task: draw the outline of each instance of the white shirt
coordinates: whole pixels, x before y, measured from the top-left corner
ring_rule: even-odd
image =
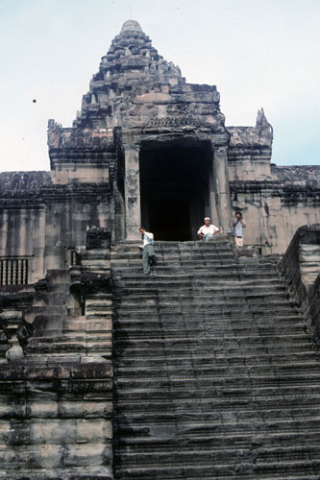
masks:
[[[210,226],[203,225],[198,231],[198,234],[204,234],[202,235],[212,234],[212,235],[220,230],[219,228],[212,224],[208,225]]]
[[[145,232],[143,238],[143,245],[139,248],[143,248],[147,245],[153,245],[154,241],[154,237],[153,233],[149,232]]]

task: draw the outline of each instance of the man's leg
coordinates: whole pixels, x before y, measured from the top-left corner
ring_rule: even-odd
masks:
[[[214,236],[210,233],[209,233],[205,235],[204,235],[203,239],[206,243],[209,239],[210,238],[211,238]]]
[[[236,237],[234,237],[235,241],[235,244],[237,248],[239,247],[243,247],[243,238],[239,237],[234,236]]]
[[[149,264],[152,266],[156,265],[156,259],[153,245],[150,245],[149,248],[149,253],[148,251],[149,257]]]
[[[150,246],[148,245],[146,245],[143,249],[143,268],[144,274],[148,274],[150,273],[150,269],[149,254],[150,253],[149,250]]]

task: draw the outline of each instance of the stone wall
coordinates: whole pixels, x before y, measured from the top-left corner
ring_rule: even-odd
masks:
[[[112,480],[112,434],[113,388],[112,347],[112,296],[110,288],[110,230],[94,228],[87,231],[87,248],[76,254],[72,268],[48,270],[46,278],[32,285],[12,285],[2,287],[0,294],[0,448],[1,454],[0,477],[9,480]]]
[[[0,284],[28,283],[32,284],[44,277],[48,269],[67,268],[70,264],[70,252],[75,249],[85,247],[87,229],[91,227],[98,227],[105,228],[115,235],[114,219],[115,215],[115,196],[109,183],[104,182],[90,183],[91,178],[85,183],[54,184],[50,172],[13,172],[0,174]],[[8,269],[17,268],[17,273],[21,262],[27,264],[27,281],[17,281],[18,272],[14,277],[7,274]],[[2,264],[6,271],[2,272]],[[74,168],[75,174],[78,169]]]
[[[320,280],[320,223],[308,226],[300,227],[294,236],[279,266],[282,276],[284,277],[290,288],[291,293],[301,306],[312,334],[319,345],[320,343],[320,296],[319,292]]]
[[[293,183],[270,179],[263,181],[234,181],[230,183],[232,207],[234,211],[241,210],[247,223],[245,234],[245,243],[258,246],[263,254],[278,253],[284,253],[297,229],[303,225],[320,223],[320,183],[313,186],[307,182]],[[310,173],[309,179],[313,178]]]
[[[320,345],[320,273],[314,282],[311,286],[308,293],[308,308],[307,312],[312,331],[317,344]]]
[[[48,357],[47,362],[22,363],[0,366],[0,446],[1,454],[0,477],[6,480],[21,479],[39,480],[91,478],[112,479],[112,426],[111,422],[112,406],[112,369],[110,363],[70,365],[56,362]]]

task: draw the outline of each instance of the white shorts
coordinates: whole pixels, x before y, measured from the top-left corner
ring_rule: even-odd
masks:
[[[240,237],[235,236],[234,238],[236,247],[243,247],[243,239],[244,238]]]

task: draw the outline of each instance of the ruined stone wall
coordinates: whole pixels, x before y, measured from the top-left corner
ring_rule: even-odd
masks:
[[[320,292],[319,288],[320,282],[320,223],[312,225],[305,226],[298,229],[288,247],[279,266],[280,271],[289,286],[292,295],[299,303],[304,313],[307,323],[316,342],[320,344]]]
[[[46,480],[50,478],[112,478],[112,425],[111,421],[112,407],[112,370],[109,363],[100,364],[92,363],[88,365],[60,363],[49,358],[47,363],[41,362],[13,364],[0,366],[0,444],[1,455],[0,477],[8,480],[19,479]]]
[[[109,183],[72,183],[65,185],[53,184],[50,172],[14,172],[0,174],[0,284],[33,283],[43,278],[48,269],[69,268],[71,251],[75,249],[85,247],[87,229],[94,226],[104,228],[114,233],[114,221],[115,211],[112,190]],[[26,272],[27,279],[22,277],[22,270]]]
[[[98,185],[87,184],[84,186],[67,186],[55,187],[44,193],[46,200],[46,238],[45,265],[46,269],[63,268],[70,266],[70,250],[79,249],[85,247],[87,229],[94,226],[101,227],[113,231],[114,215],[114,208],[109,185],[98,186]]]
[[[245,233],[245,243],[256,245],[262,249],[262,253],[284,253],[297,229],[302,226],[320,222],[320,167],[280,167],[272,166],[269,178],[252,181],[249,174],[246,180],[230,182],[232,208],[243,212],[247,225]]]
[[[320,345],[320,274],[319,274],[310,289],[308,295],[308,309],[307,313],[309,318],[309,322],[311,326],[314,338],[317,344]]]
[[[13,267],[12,260],[14,259],[20,262],[26,262],[28,270],[28,283],[33,283],[44,276],[45,227],[46,221],[45,206],[40,194],[40,190],[43,185],[49,185],[51,182],[50,172],[9,172],[11,173],[0,173],[0,260],[2,267],[0,274],[1,284],[9,283],[16,283],[8,278],[8,269]],[[25,283],[21,278],[18,283]]]

